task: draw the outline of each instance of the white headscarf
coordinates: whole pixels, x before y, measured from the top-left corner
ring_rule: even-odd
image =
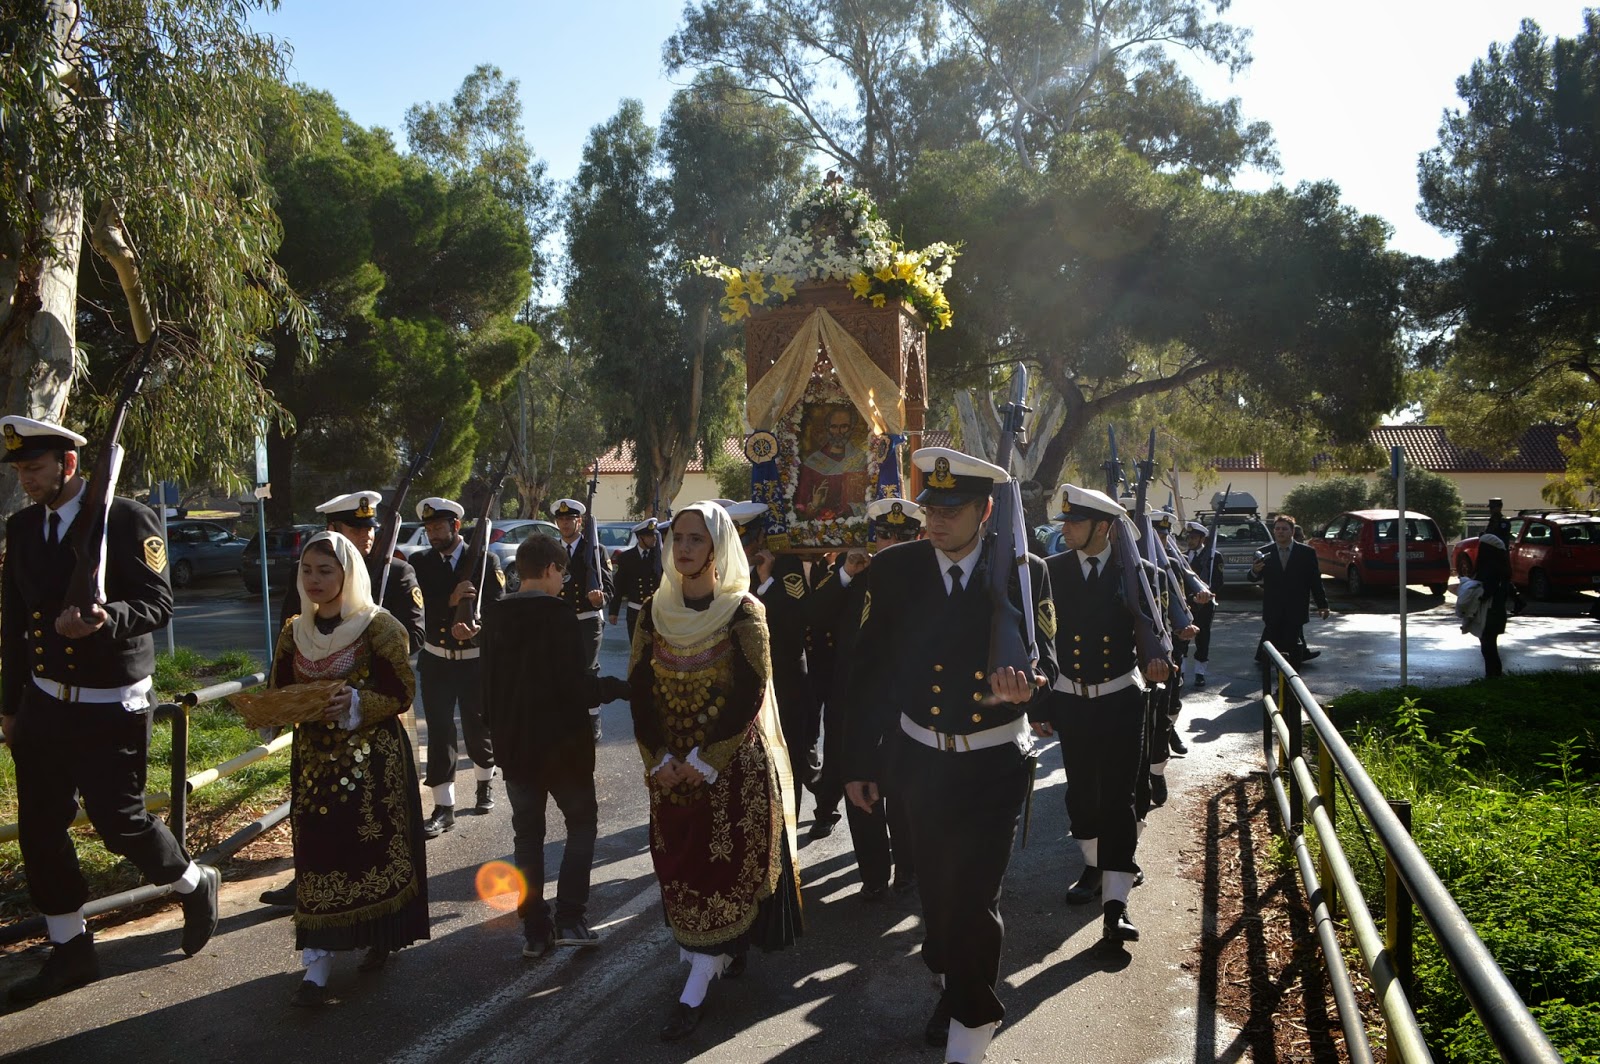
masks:
[[[1479,542],[1482,547],[1484,545],[1496,548],[1503,551],[1507,549],[1505,543],[1499,536],[1492,534],[1485,534],[1479,537]]]
[[[725,509],[713,502],[696,502],[678,512],[675,517],[691,511],[701,515],[711,536],[713,551],[711,562],[717,576],[711,606],[703,611],[690,608],[683,598],[683,578],[674,565],[674,531],[666,535],[662,581],[651,604],[654,630],[675,646],[688,647],[703,642],[727,626],[749,591],[750,569],[736,526]]]
[[[301,612],[292,625],[297,650],[309,660],[318,661],[346,648],[360,637],[381,608],[372,600],[371,583],[364,557],[344,535],[331,531],[325,531],[311,537],[301,554],[323,540],[331,544],[344,576],[339,602],[341,621],[331,633],[323,634],[316,628],[316,606],[306,593],[298,565],[296,579],[301,605]]]

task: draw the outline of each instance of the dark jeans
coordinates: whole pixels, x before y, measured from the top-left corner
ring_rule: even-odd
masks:
[[[598,808],[593,772],[587,773],[542,773],[531,779],[506,779],[506,790],[511,806],[514,837],[513,862],[526,879],[527,890],[519,909],[530,939],[552,930],[551,907],[544,897],[546,817],[548,799],[553,798],[564,819],[566,838],[561,859],[554,911],[554,925],[567,926],[584,918],[590,891],[590,878],[597,834]]]
[[[1485,678],[1495,678],[1503,675],[1503,668],[1497,645],[1499,633],[1486,633],[1480,639],[1481,650],[1485,665]]]
[[[943,1000],[955,1020],[970,1028],[1003,1020],[1005,1010],[996,993],[1004,930],[998,902],[1025,796],[1032,782],[1025,756],[1012,744],[971,752],[949,752],[928,748],[901,734],[894,797],[906,805],[914,841],[925,930],[923,958],[930,971],[945,977]]]
[[[88,899],[88,892],[68,830],[79,809],[74,794],[81,795],[87,815],[108,850],[129,859],[150,883],[167,884],[179,879],[189,862],[167,825],[146,813],[143,803],[151,713],[126,711],[118,704],[63,703],[27,683],[14,727],[12,753],[17,781],[19,842],[30,894],[37,909],[50,916],[76,912]]]
[[[451,660],[439,657],[424,650],[419,657],[418,668],[422,703],[428,729],[426,786],[430,787],[454,782],[458,757],[456,711],[460,706],[461,728],[467,752],[474,765],[490,769],[494,764],[492,745],[483,709],[481,677],[482,669],[481,659]]]
[[[1050,721],[1060,737],[1067,782],[1066,806],[1074,839],[1098,839],[1098,868],[1134,873],[1137,838],[1136,792],[1141,783],[1149,785],[1144,743],[1147,700],[1145,693],[1133,686],[1092,699],[1057,692],[1049,705]]]

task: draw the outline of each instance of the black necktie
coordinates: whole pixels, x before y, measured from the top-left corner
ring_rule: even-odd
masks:
[[[49,525],[47,537],[47,542],[49,546],[54,547],[58,546],[60,541],[60,529],[61,519],[59,513],[52,511],[49,515]]]
[[[950,591],[951,596],[958,594],[963,590],[962,572],[960,564],[952,564],[948,570],[948,574],[951,580]]]
[[[1098,578],[1099,566],[1100,559],[1096,556],[1092,556],[1087,559],[1089,570],[1086,580],[1087,586],[1092,587],[1096,586]]]

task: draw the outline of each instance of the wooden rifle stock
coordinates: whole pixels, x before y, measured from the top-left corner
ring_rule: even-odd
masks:
[[[397,548],[404,503],[412,483],[430,459],[445,423],[442,417],[436,425],[427,443],[414,457],[406,472],[397,485],[375,539],[375,546],[369,558],[369,571],[375,593],[374,600],[381,605],[384,601],[392,560]]]
[[[514,452],[514,448],[508,450],[498,470],[491,476],[484,505],[471,536],[464,558],[463,570],[474,587],[481,591],[487,576],[487,554],[488,538],[491,533],[491,515],[495,510]],[[456,605],[455,623],[474,625],[478,619],[478,595],[464,599]]]
[[[120,469],[123,452],[119,440],[128,415],[152,368],[159,334],[153,332],[128,369],[105,435],[101,442],[90,478],[84,489],[79,515],[71,530],[77,557],[64,600],[66,606],[75,606],[85,615],[94,607],[105,603],[104,572],[108,515]],[[165,492],[160,505],[165,505]]]

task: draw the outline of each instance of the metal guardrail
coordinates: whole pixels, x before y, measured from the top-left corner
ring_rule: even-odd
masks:
[[[1327,967],[1352,1063],[1371,1061],[1371,1052],[1333,920],[1342,894],[1352,930],[1385,1019],[1390,1057],[1406,1064],[1433,1061],[1410,1003],[1413,904],[1420,913],[1502,1059],[1517,1064],[1559,1064],[1561,1058],[1411,836],[1409,803],[1387,801],[1297,673],[1270,643],[1261,644],[1271,663],[1263,667],[1263,749],[1271,788],[1292,841]],[[1385,850],[1385,923],[1381,934],[1335,831],[1335,772],[1343,779]],[[1303,728],[1308,719],[1317,741],[1316,778],[1303,750]],[[1313,863],[1303,834],[1308,811],[1321,849],[1320,861]]]
[[[195,707],[265,684],[266,674],[256,673],[178,696],[174,701],[160,704],[154,709],[155,719],[172,721],[171,794],[146,794],[144,801],[146,810],[168,809],[167,824],[181,847],[186,843],[188,797],[192,792],[247,767],[289,746],[293,738],[290,730],[223,763],[190,776],[188,772],[188,715]],[[200,863],[213,863],[232,855],[253,839],[289,817],[290,804],[286,802],[195,858]],[[119,908],[155,900],[173,892],[169,885],[147,885],[88,902],[83,910],[90,917]],[[43,933],[46,926],[42,917],[33,917],[0,929],[0,943],[11,943]],[[0,825],[0,843],[17,838],[17,824]],[[81,808],[72,825],[87,824],[87,816]]]

